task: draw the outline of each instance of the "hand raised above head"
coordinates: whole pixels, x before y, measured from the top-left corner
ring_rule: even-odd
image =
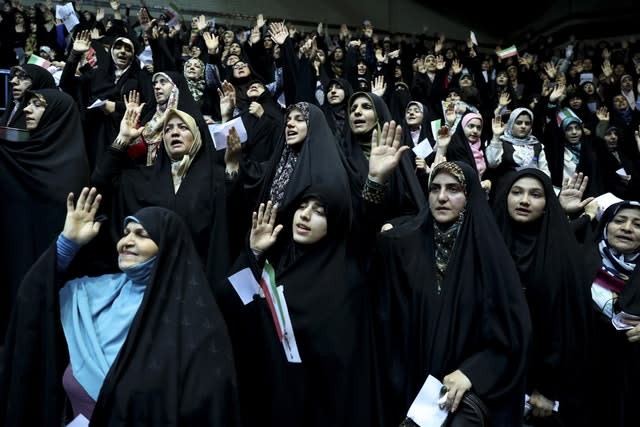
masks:
[[[78,244],[83,245],[87,243],[91,240],[98,234],[101,224],[95,221],[95,216],[101,201],[102,196],[97,193],[97,189],[94,187],[90,189],[86,187],[82,189],[75,206],[74,203],[74,194],[70,192],[67,198],[67,213],[62,234],[68,239]]]

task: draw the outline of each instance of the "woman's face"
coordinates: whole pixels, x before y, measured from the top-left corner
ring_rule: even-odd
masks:
[[[609,130],[611,131],[606,132],[603,138],[606,143],[606,144],[609,149],[613,149],[617,148],[618,144],[619,138],[618,132],[617,132],[613,130]]]
[[[287,114],[286,121],[285,138],[287,145],[295,145],[304,142],[308,131],[308,126],[303,113],[299,109],[295,108]]]
[[[622,95],[617,95],[613,97],[612,102],[614,109],[621,111],[625,110],[629,108],[629,104],[626,98]]]
[[[17,13],[15,15],[15,20],[16,24],[23,24],[25,21],[23,14]]]
[[[582,87],[584,92],[589,95],[593,95],[595,91],[595,85],[592,83],[584,83]]]
[[[367,97],[363,95],[356,97],[351,106],[349,118],[351,130],[355,134],[365,134],[373,129],[377,122],[376,112],[372,101]]]
[[[133,54],[134,54],[132,46],[128,43],[121,40],[119,40],[114,43],[112,56],[117,67],[121,69],[124,69],[130,65],[133,59]]]
[[[443,171],[434,176],[429,189],[429,205],[431,213],[435,221],[439,224],[450,224],[456,221],[465,208],[466,202],[466,197],[463,186],[454,176],[447,172]]]
[[[294,215],[292,227],[294,241],[299,244],[313,244],[319,241],[327,235],[327,222],[325,210],[319,200],[315,198],[309,198],[300,204]]]
[[[463,127],[464,134],[467,139],[472,141],[476,141],[480,138],[482,131],[483,124],[481,120],[477,118],[472,118],[474,119],[469,120],[467,124]]]
[[[121,269],[127,269],[140,264],[148,260],[152,257],[156,255],[158,251],[158,247],[141,224],[131,221],[125,227],[123,236],[118,242],[116,247],[119,257],[119,265]]]
[[[496,75],[496,84],[500,86],[504,86],[507,85],[509,78],[506,72],[501,72]]]
[[[460,101],[461,99],[460,95],[456,92],[452,91],[453,92],[449,92],[446,96],[445,101],[449,102],[453,102]]]
[[[10,82],[12,86],[12,91],[13,99],[17,100],[23,96],[26,90],[32,86],[32,80],[30,76],[24,72],[23,68],[14,68],[11,74]]]
[[[577,110],[581,108],[583,104],[583,99],[577,96],[575,97],[571,97],[569,100],[569,105],[573,110]]]
[[[405,115],[405,119],[407,123],[412,130],[417,128],[417,127],[421,126],[424,116],[424,114],[418,105],[412,104],[407,108]]]
[[[632,254],[640,249],[640,208],[625,208],[619,210],[607,226],[607,241],[610,246],[617,251],[623,254]]]
[[[329,87],[327,94],[329,104],[334,105],[339,105],[344,101],[345,97],[345,93],[343,88],[339,84],[334,82]]]
[[[234,78],[238,79],[242,78],[247,77],[251,74],[250,70],[248,66],[245,62],[241,61],[237,61],[233,66],[233,74]]]
[[[166,149],[171,159],[176,160],[181,160],[190,150],[193,145],[194,137],[188,125],[177,116],[173,116],[167,123],[165,128],[163,137]]]
[[[154,79],[153,83],[154,89],[154,93],[157,104],[162,105],[166,104],[174,87],[173,83],[163,75],[159,75]]]
[[[333,56],[336,61],[341,61],[343,58],[344,60],[344,51],[340,48],[336,48],[334,52]]]
[[[200,80],[204,74],[204,70],[200,61],[196,60],[189,60],[185,65],[185,71],[184,69],[185,77],[189,80]]]
[[[262,95],[265,91],[265,88],[263,84],[258,82],[253,82],[248,88],[246,93],[248,98],[256,99]]]
[[[532,122],[531,117],[527,114],[523,113],[518,116],[514,122],[512,129],[512,135],[518,138],[523,138],[528,135],[532,128]]]
[[[25,114],[26,122],[26,126],[27,130],[31,130],[36,129],[40,122],[45,110],[47,105],[46,101],[42,95],[37,94],[31,98],[23,109]]]
[[[224,32],[223,37],[224,44],[228,46],[233,42],[234,38],[234,34],[233,32],[228,30]]]
[[[365,63],[361,62],[360,61],[357,65],[357,73],[359,76],[363,76],[365,75],[367,71],[367,67]]]
[[[519,179],[512,185],[507,198],[507,207],[509,215],[515,222],[522,223],[527,223],[535,221],[543,215],[546,204],[546,199],[544,189],[542,183],[536,178],[530,176],[526,176]]]
[[[240,55],[242,50],[240,44],[236,42],[234,42],[230,45],[229,50],[229,54]]]
[[[579,143],[582,137],[583,133],[583,128],[577,123],[570,123],[564,131],[565,137],[567,141],[571,144],[575,144]]]

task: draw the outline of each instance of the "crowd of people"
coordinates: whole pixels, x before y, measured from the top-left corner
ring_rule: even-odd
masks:
[[[356,32],[344,25],[334,35],[322,24],[308,33],[258,15],[250,29],[215,25],[201,14],[187,22],[171,13],[155,16],[143,6],[135,15],[112,0],[110,10],[76,11],[77,24],[56,20],[52,2],[29,7],[7,2],[0,14],[0,68],[10,69],[10,100],[0,120],[0,191],[5,201],[0,213],[2,283],[0,296],[0,424],[6,426],[58,426],[83,418],[93,426],[403,426],[420,424],[409,411],[430,376],[443,383],[438,394],[427,399],[446,414],[445,426],[639,426],[640,360],[640,45],[633,40],[612,43],[545,39],[521,41],[517,53],[481,52],[473,39],[455,43],[444,38],[380,34],[368,20]],[[226,129],[222,145],[213,130]]]

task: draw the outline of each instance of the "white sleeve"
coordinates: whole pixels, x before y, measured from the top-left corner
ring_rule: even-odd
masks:
[[[503,146],[503,141],[495,142],[492,141],[485,150],[485,155],[487,163],[490,168],[496,168],[501,164],[504,151]]]

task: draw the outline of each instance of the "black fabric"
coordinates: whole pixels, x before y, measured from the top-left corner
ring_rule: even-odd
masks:
[[[299,150],[299,156],[294,170],[286,187],[284,199],[280,205],[280,210],[289,208],[294,200],[298,200],[301,194],[312,185],[323,184],[329,186],[335,185],[347,194],[350,190],[345,184],[341,167],[345,162],[332,133],[320,108],[312,104],[307,104],[309,112],[308,128],[306,138],[299,147],[294,146],[293,149]],[[254,164],[246,170],[249,195],[258,193],[257,197],[251,196],[252,203],[250,209],[254,208],[255,203],[268,202],[270,195],[270,191],[279,161],[286,144],[284,130],[276,144],[270,161],[259,164]]]
[[[391,115],[383,99],[373,93],[365,92],[356,92],[350,98],[347,112],[351,111],[351,106],[356,98],[363,95],[369,98],[374,107],[378,123],[372,130],[365,135],[356,135],[350,132],[346,135],[345,140],[340,143],[347,159],[352,188],[357,202],[368,175],[369,162],[362,149],[363,145],[370,145],[373,130],[377,129],[379,138],[384,123],[391,121]],[[415,214],[426,206],[426,201],[415,173],[412,157],[405,154],[401,159],[400,163],[389,178],[388,183],[389,188],[385,195],[384,205],[385,209],[383,216],[389,218]]]
[[[321,108],[323,111],[328,124],[338,141],[342,140],[346,134],[350,133],[348,102],[353,93],[353,89],[348,81],[341,78],[333,78],[328,81],[324,92],[325,100]],[[344,91],[344,100],[339,104],[333,105],[329,103],[328,98],[330,87],[334,84],[339,85]]]
[[[396,425],[401,422],[429,373],[442,381],[445,376],[460,368],[472,383],[472,389],[489,407],[494,425],[514,426],[514,416],[521,418],[525,376],[530,337],[530,321],[525,299],[519,286],[518,274],[505,244],[495,238],[499,232],[474,170],[465,163],[456,162],[464,173],[466,184],[466,211],[442,284],[442,293],[438,295],[436,280],[434,222],[430,212],[424,211],[411,220],[379,235],[372,275],[377,344],[381,362],[382,387],[386,411],[384,425]],[[505,414],[511,415],[510,421],[495,422]]]
[[[564,153],[565,145],[569,143],[564,135],[564,131],[561,128],[550,123],[545,129],[544,147],[553,185],[559,188],[562,186],[564,171]],[[585,197],[592,196],[596,197],[604,193],[604,188],[598,165],[599,160],[595,157],[591,138],[584,135],[581,139],[580,156],[579,162],[576,168],[576,173],[582,172],[589,177],[589,182],[587,188],[584,193]]]
[[[595,328],[593,338],[592,352],[593,358],[593,371],[591,377],[591,386],[593,418],[592,426],[605,425],[613,427],[626,427],[640,424],[640,416],[637,410],[637,403],[640,399],[640,367],[637,362],[640,358],[640,344],[628,342],[626,331],[616,330],[608,317],[602,314],[596,305],[592,304]],[[602,237],[604,229],[622,206],[628,206],[628,202],[621,202],[612,205],[606,209],[594,230],[587,248],[590,277],[595,280],[596,272],[602,267],[602,259],[598,251],[598,243]],[[635,315],[640,315],[640,263],[638,263],[618,299],[617,309]]]
[[[224,276],[230,266],[227,232],[227,219],[224,172],[217,162],[213,144],[208,143],[203,134],[202,145],[190,166],[177,192],[174,189],[171,172],[171,160],[167,154],[163,144],[153,165],[148,167],[130,164],[126,153],[110,148],[106,151],[102,162],[97,165],[92,177],[92,182],[107,199],[111,206],[107,212],[111,219],[111,239],[115,242],[121,231],[121,222],[129,213],[148,206],[159,206],[168,208],[178,213],[188,226],[198,253],[201,258],[212,284]]]
[[[284,111],[266,88],[265,90],[258,98],[254,99],[250,98],[250,101],[259,103],[264,110],[263,116],[259,118],[250,113],[248,110],[241,113],[242,121],[247,131],[247,139],[242,148],[244,156],[253,161],[260,162],[268,161],[272,156],[279,137],[283,132],[283,119]]]
[[[302,363],[289,363],[277,335],[266,299],[257,297],[244,307],[230,284],[226,283],[225,311],[233,342],[238,367],[239,383],[245,426],[380,426],[379,410],[383,404],[378,400],[367,283],[360,267],[361,248],[359,239],[349,232],[348,213],[351,207],[348,194],[334,184],[325,183],[308,187],[288,209],[278,214],[278,222],[284,226],[275,246],[267,251],[266,258],[274,267],[276,284],[282,286]],[[293,214],[301,201],[314,196],[324,205],[327,221],[327,236],[313,245],[298,245],[292,239]],[[232,270],[236,271],[249,267],[257,279],[261,276],[263,266],[247,248]],[[344,170],[340,175],[344,186],[348,184]]]
[[[24,99],[28,101],[35,92],[45,97],[47,105],[38,125],[31,133],[28,140],[15,142],[0,139],[0,192],[3,196],[4,208],[0,210],[0,220],[2,237],[0,245],[0,264],[4,277],[0,300],[0,333],[4,336],[10,311],[20,282],[29,268],[48,246],[51,240],[61,228],[66,212],[65,198],[69,192],[77,192],[89,182],[89,170],[79,114],[72,97],[55,89],[45,89],[27,93]]]
[[[537,169],[524,169],[515,173],[506,184],[504,190],[496,195],[493,209],[498,226],[516,264],[520,278],[520,282],[527,300],[532,320],[532,345],[528,372],[527,390],[530,395],[535,389],[548,399],[560,402],[560,416],[566,426],[587,426],[590,419],[589,408],[584,406],[588,399],[590,342],[592,331],[591,316],[589,310],[591,298],[590,289],[591,281],[583,262],[583,252],[574,237],[565,214],[556,196],[550,179],[545,173]],[[522,177],[532,177],[542,184],[546,200],[543,216],[532,224],[516,223],[509,214],[507,204],[508,195],[513,184]]]
[[[175,213],[163,208],[149,207],[134,213],[159,247],[156,265],[142,302],[134,318],[127,337],[102,386],[91,421],[91,426],[138,426],[161,425],[173,426],[194,425],[229,426],[239,425],[239,419],[233,357],[227,329],[211,291],[186,226]],[[16,310],[13,314],[5,361],[7,369],[1,383],[2,414],[3,426],[61,426],[64,397],[61,385],[62,372],[68,361],[64,339],[61,333],[58,294],[60,282],[55,273],[56,248],[54,243],[30,270],[21,287]]]
[[[598,160],[598,169],[597,173],[601,176],[603,185],[603,192],[610,192],[622,199],[627,200],[640,200],[640,185],[638,185],[640,170],[638,170],[639,162],[633,162],[633,155],[629,156],[623,146],[623,141],[620,139],[617,146],[611,149],[607,147],[606,141],[601,138],[594,138],[593,142],[595,155]],[[630,181],[626,182],[615,172],[622,167],[632,177]],[[622,132],[617,132],[621,136]],[[638,163],[637,167],[634,163]],[[617,154],[617,158],[614,154]]]
[[[135,54],[130,66],[115,83],[115,65],[109,52],[105,52],[101,44],[91,45],[95,49],[98,64],[95,68],[91,68],[79,77],[75,77],[75,71],[80,59],[79,55],[71,54],[60,79],[59,87],[74,97],[79,106],[82,115],[83,125],[87,139],[87,152],[92,170],[117,135],[120,123],[126,109],[123,100],[123,95],[128,95],[131,90],[137,90],[141,95],[141,102],[149,102],[153,97],[152,90],[148,73],[141,69],[139,61]],[[98,99],[115,102],[116,107],[114,112],[110,114],[104,114],[101,108],[86,109]],[[127,37],[135,46],[137,42],[135,38]]]
[[[31,79],[31,85],[29,90],[50,89],[56,89],[56,84],[52,74],[44,68],[34,64],[25,64],[20,67]],[[7,106],[0,120],[0,125],[23,129],[26,128],[25,116],[23,111],[24,105],[24,98],[25,94],[19,100],[13,99]],[[8,123],[9,118],[17,102],[23,103],[21,105],[14,115],[10,123]]]

